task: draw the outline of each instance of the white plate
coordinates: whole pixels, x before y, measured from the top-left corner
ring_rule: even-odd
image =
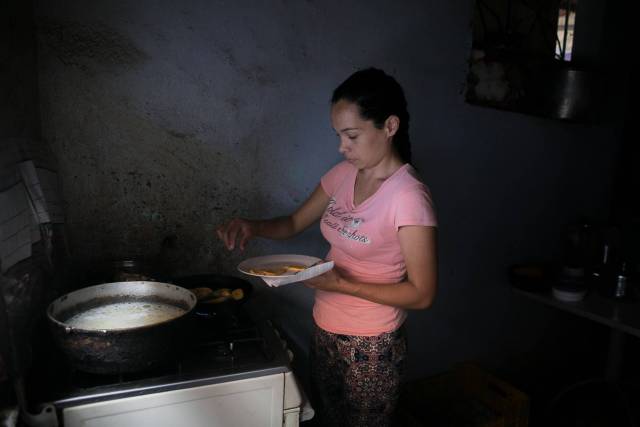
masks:
[[[286,265],[303,265],[308,267],[322,260],[320,258],[304,255],[283,254],[279,255],[272,255],[256,257],[242,261],[238,266],[238,270],[245,274],[263,278],[280,278],[296,274],[296,272],[289,272],[282,275],[262,275],[253,273],[249,270],[256,269],[276,269]]]

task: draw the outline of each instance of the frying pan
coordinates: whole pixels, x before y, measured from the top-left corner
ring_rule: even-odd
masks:
[[[216,303],[212,303],[198,302],[195,309],[196,314],[204,316],[233,314],[235,310],[247,300],[251,296],[253,289],[251,283],[239,278],[232,276],[213,274],[199,274],[175,278],[171,281],[179,286],[190,289],[205,287],[215,290],[226,288],[231,290],[238,289],[242,289],[244,296],[242,299],[237,300],[229,298],[222,302]]]

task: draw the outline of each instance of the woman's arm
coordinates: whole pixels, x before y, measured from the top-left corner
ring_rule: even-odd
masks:
[[[262,237],[272,239],[286,239],[294,236],[307,228],[316,221],[319,220],[329,202],[329,197],[319,184],[306,201],[291,215],[264,220],[251,220],[236,218],[221,226],[216,231],[218,236],[229,250],[233,250],[237,242],[241,250],[244,250],[246,244],[252,237]]]
[[[403,226],[397,231],[407,270],[407,277],[403,282],[388,284],[376,284],[356,282],[345,279],[333,270],[329,272],[305,282],[309,286],[318,289],[342,293],[354,296],[378,303],[408,309],[423,309],[429,307],[435,298],[437,283],[436,228],[423,226]]]

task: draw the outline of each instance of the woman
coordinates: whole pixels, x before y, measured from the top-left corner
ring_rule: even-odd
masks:
[[[409,116],[402,87],[391,77],[380,70],[371,68],[356,72],[334,90],[331,102],[331,122],[340,140],[339,151],[346,159],[325,174],[311,196],[292,215],[261,221],[235,219],[217,230],[218,235],[230,251],[238,244],[241,250],[252,237],[283,239],[296,235],[320,219],[322,234],[332,246],[326,258],[335,261],[335,269],[304,283],[316,290],[313,315],[316,326],[311,347],[312,374],[321,402],[320,415],[324,425],[367,426],[389,426],[396,405],[406,350],[406,341],[402,327],[406,309],[423,309],[431,306],[436,290],[436,218],[428,189],[417,177],[411,165],[408,130]]]

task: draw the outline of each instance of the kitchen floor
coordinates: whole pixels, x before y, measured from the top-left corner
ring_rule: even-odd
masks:
[[[550,407],[546,405],[536,405],[536,402],[532,402],[529,427],[634,427],[640,424],[640,387],[632,386],[622,386],[595,382],[574,389]],[[397,427],[431,427],[444,425],[440,421],[436,422],[422,423],[411,417],[407,418],[401,414]],[[482,426],[487,424],[480,417],[469,423],[469,419],[459,426],[467,427]],[[311,420],[301,423],[302,427],[323,427],[316,416]],[[458,423],[452,425],[450,421],[446,423],[446,427],[457,427]]]
[[[532,427],[540,426],[551,427],[628,427],[637,426],[640,419],[640,388],[636,386],[599,382],[584,384],[576,388],[559,400],[543,414],[533,413],[534,417],[539,415],[540,422],[531,424]]]
[[[303,427],[321,427],[317,418],[318,417],[314,417],[313,419],[299,423]]]
[[[606,348],[606,341],[609,335],[606,328],[595,327],[590,329],[586,328],[584,334],[574,334],[574,338],[565,345],[562,341],[545,341],[543,350],[528,359],[524,359],[511,371],[505,371],[495,375],[528,394],[530,400],[529,427],[627,427],[640,426],[640,366],[637,362],[640,358],[640,340],[627,340],[625,347],[624,362],[621,367],[622,379],[625,383],[620,385],[608,384],[603,381],[584,382],[586,378],[592,378],[602,374],[602,368],[605,364]],[[576,387],[556,401],[559,392],[571,385],[583,382],[584,386]],[[299,378],[308,380],[308,373],[303,363],[298,369]],[[301,424],[305,427],[322,427],[316,418]],[[399,426],[406,427],[419,427],[420,423],[404,420]],[[474,424],[462,424],[468,427],[480,424],[482,416],[470,418]],[[301,363],[300,359],[294,359],[294,365]],[[449,422],[445,427],[456,427]],[[427,425],[431,427],[440,425],[432,423]],[[555,351],[547,351],[551,347]]]

